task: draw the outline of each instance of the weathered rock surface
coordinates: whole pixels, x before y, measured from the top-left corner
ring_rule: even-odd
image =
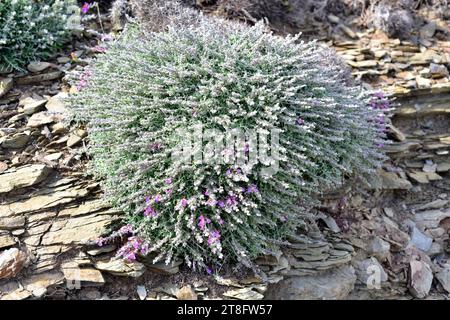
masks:
[[[146,270],[145,265],[141,263],[137,262],[127,262],[122,259],[114,259],[114,258],[108,261],[100,261],[95,264],[95,267],[99,270],[103,271],[119,276],[127,276],[136,278],[142,276]]]
[[[360,283],[374,286],[378,284],[379,285],[384,282],[388,281],[388,276],[384,269],[376,258],[372,257],[373,258],[366,259],[362,261],[358,261],[353,264],[357,275],[357,279]]]
[[[440,283],[446,292],[450,293],[450,266],[447,266],[441,271],[437,273],[436,274],[436,278]]]
[[[103,277],[101,272],[95,269],[91,268],[63,268],[63,273],[65,278],[68,285],[74,288],[79,288],[87,286],[101,286],[105,284],[105,281]]]
[[[9,192],[15,189],[27,187],[32,186],[41,182],[48,177],[52,170],[48,167],[44,165],[27,165],[15,170],[6,171],[0,174],[0,178],[2,182],[0,186],[0,193],[4,193]]]
[[[176,294],[177,299],[180,300],[198,300],[198,296],[197,295],[190,285],[186,286],[183,286]]]
[[[4,95],[10,91],[13,85],[13,79],[9,78],[0,78],[0,97],[4,96]]]
[[[0,252],[0,279],[5,279],[14,277],[18,275],[25,265],[27,261],[27,254],[24,252],[16,248],[11,248],[11,249]]]
[[[425,298],[430,291],[433,279],[433,275],[432,271],[430,267],[426,262],[414,260],[410,262],[409,279],[409,288],[410,292],[414,297],[419,298]]]
[[[241,289],[237,289],[229,290],[224,293],[223,294],[224,297],[229,298],[240,300],[260,300],[264,298],[263,294],[259,293],[251,288],[243,288]]]
[[[356,279],[355,270],[350,266],[342,266],[340,267],[314,276],[292,277],[285,279],[274,285],[269,286],[265,299],[301,300],[332,300],[345,299],[347,296],[353,289]]]

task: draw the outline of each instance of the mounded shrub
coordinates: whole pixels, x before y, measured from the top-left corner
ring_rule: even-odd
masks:
[[[69,33],[68,24],[77,12],[74,0],[2,0],[0,3],[0,68],[4,70],[19,69],[34,60],[45,59],[55,52],[68,38]]]
[[[217,19],[198,16],[198,23],[168,27],[164,32],[147,33],[144,37],[136,27],[130,27],[119,40],[82,75],[78,93],[71,97],[70,104],[75,120],[86,124],[89,131],[93,170],[102,180],[107,199],[124,213],[125,226],[118,234],[131,236],[117,254],[131,261],[141,254],[155,253],[155,261],[163,260],[167,263],[175,257],[182,257],[189,266],[202,268],[237,260],[249,267],[254,257],[268,252],[295,232],[308,229],[312,217],[309,209],[318,194],[341,184],[348,176],[371,174],[383,156],[377,148],[383,139],[381,101],[370,101],[369,96],[352,83],[348,70],[335,54],[313,42],[301,42],[298,36],[284,38],[268,33],[263,23],[250,27]],[[245,129],[246,138],[232,146],[243,158],[254,153],[256,148],[249,132],[258,132],[260,141],[267,136],[269,144],[275,130],[279,130],[279,148],[271,147],[270,154],[274,161],[261,161],[253,166],[200,162],[194,156],[191,162],[180,161],[178,146],[192,147],[194,151],[209,149],[211,140],[238,128]],[[200,142],[199,135],[214,128],[217,133]],[[264,175],[262,169],[275,168],[272,176]],[[229,150],[228,145],[214,155],[221,156]],[[275,157],[276,149],[280,154],[277,162]],[[99,245],[108,240],[100,238]]]

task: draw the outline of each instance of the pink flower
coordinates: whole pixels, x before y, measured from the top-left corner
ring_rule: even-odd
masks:
[[[82,7],[81,10],[83,14],[87,14],[87,13],[91,7],[92,5],[89,3],[85,2]]]
[[[206,218],[202,215],[199,215],[201,216],[197,219],[199,220],[198,226],[202,232],[205,228],[206,224],[210,223],[211,221],[210,219]]]
[[[105,53],[107,50],[107,48],[106,48],[98,45],[94,47],[93,46],[92,51],[99,53]]]
[[[184,197],[181,201],[181,205],[182,207],[186,207],[188,204],[188,202]]]

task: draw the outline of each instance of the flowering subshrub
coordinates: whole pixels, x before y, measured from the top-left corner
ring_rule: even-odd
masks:
[[[196,25],[169,27],[166,31],[149,33],[144,37],[132,26],[124,36],[94,63],[88,74],[81,77],[83,84],[70,100],[75,119],[88,125],[94,172],[102,178],[107,198],[125,213],[126,229],[130,237],[118,255],[130,260],[151,252],[157,253],[154,261],[182,257],[189,266],[206,268],[214,264],[237,260],[250,267],[252,258],[269,251],[299,229],[307,229],[312,218],[307,210],[318,194],[341,183],[349,175],[373,172],[383,156],[377,147],[384,135],[379,119],[383,112],[378,106],[370,108],[371,98],[351,83],[348,71],[336,55],[312,42],[301,42],[298,36],[284,38],[269,34],[262,23],[251,27],[202,16]],[[246,134],[219,149],[221,139],[240,130]],[[258,162],[249,162],[256,152]],[[109,240],[100,238],[100,245]],[[239,154],[230,160],[229,154]]]
[[[45,58],[54,53],[68,38],[68,24],[76,13],[75,0],[2,0],[0,3],[0,68],[7,70],[13,68],[18,69],[22,67],[33,60]]]

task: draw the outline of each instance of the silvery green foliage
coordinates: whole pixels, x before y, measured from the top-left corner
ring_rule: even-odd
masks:
[[[71,0],[43,0],[39,1],[21,0],[2,0],[0,3],[0,68],[4,69],[8,69],[12,68],[19,69],[31,61],[46,58],[53,53],[68,39],[68,22],[73,18],[76,13],[75,1]]]
[[[154,261],[164,259],[167,263],[175,256],[184,258],[188,265],[204,267],[212,264],[238,260],[249,267],[253,258],[270,250],[292,233],[308,229],[311,219],[308,208],[322,191],[338,186],[348,175],[372,173],[382,156],[376,146],[383,139],[376,121],[381,112],[368,106],[369,100],[359,87],[351,84],[348,71],[334,53],[320,47],[314,42],[301,42],[299,36],[283,38],[267,32],[265,26],[259,23],[252,27],[199,16],[197,24],[168,26],[165,31],[148,33],[145,37],[131,26],[107,53],[98,59],[89,72],[90,78],[69,101],[76,120],[87,124],[90,135],[90,150],[94,172],[103,179],[103,185],[109,200],[126,214],[124,220],[135,231],[131,241],[118,254],[132,261],[138,253],[159,252]],[[191,129],[200,123],[205,128],[214,128],[226,133],[237,127],[265,133],[280,129],[280,169],[271,179],[264,178],[259,174],[262,164],[248,171],[222,164],[182,164],[172,161],[171,154],[187,136],[174,134],[180,129]]]
[[[175,0],[128,0],[130,10],[139,22],[142,28],[147,31],[158,31],[165,30],[170,24],[174,27],[186,25],[196,25],[201,16],[199,15],[197,11],[190,8],[181,1]]]

